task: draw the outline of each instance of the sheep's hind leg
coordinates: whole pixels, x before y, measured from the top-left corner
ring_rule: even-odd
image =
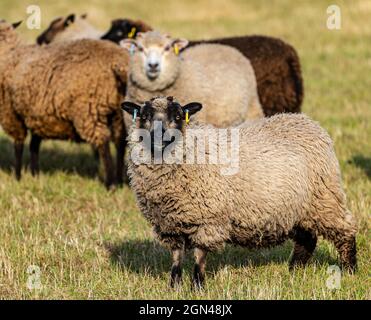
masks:
[[[182,274],[182,266],[184,258],[184,248],[179,248],[177,249],[173,249],[172,252],[172,258],[173,262],[171,270],[171,275],[170,284],[172,288],[179,286],[181,282]]]
[[[306,264],[311,257],[315,249],[317,241],[317,237],[311,231],[305,230],[301,228],[297,228],[294,232],[293,238],[294,242],[294,247],[291,259],[289,265],[290,270],[294,269],[297,266],[302,266]]]
[[[23,141],[21,142],[17,141],[14,143],[15,159],[15,171],[16,179],[19,181],[21,179],[22,161],[24,147],[24,143]]]
[[[199,248],[195,248],[194,252],[195,262],[194,270],[193,275],[193,284],[195,288],[200,289],[202,288],[205,282],[205,275],[206,261],[207,251],[203,249]]]
[[[99,146],[98,151],[99,149],[100,158],[101,158],[105,168],[105,185],[107,189],[109,189],[113,186],[114,182],[113,167],[113,163],[108,141]]]
[[[31,163],[30,168],[31,166],[31,172],[32,176],[38,175],[39,171],[39,154],[40,146],[42,139],[37,135],[32,135],[30,145]]]

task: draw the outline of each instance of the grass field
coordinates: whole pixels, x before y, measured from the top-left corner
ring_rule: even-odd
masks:
[[[211,255],[208,261],[207,286],[203,292],[192,292],[190,284],[191,259],[186,263],[183,287],[178,292],[168,288],[168,273],[171,263],[169,253],[153,242],[150,228],[136,207],[134,197],[128,187],[107,193],[96,174],[97,168],[89,146],[50,141],[43,144],[41,152],[41,175],[37,178],[32,178],[26,167],[21,183],[16,182],[12,171],[13,151],[11,142],[2,131],[0,137],[0,299],[176,299],[180,298],[249,299],[371,299],[370,269],[371,263],[370,238],[371,186],[371,23],[371,4],[370,0],[336,1],[342,11],[342,30],[327,30],[326,25],[328,1],[246,1],[242,0],[150,1],[111,0],[107,1],[43,1],[33,0],[31,4],[40,4],[44,28],[53,17],[73,12],[82,13],[87,12],[95,25],[105,30],[112,18],[123,17],[141,18],[150,24],[178,36],[197,38],[245,34],[265,34],[279,37],[291,43],[297,49],[301,59],[305,84],[305,97],[303,110],[327,129],[334,140],[350,208],[359,220],[358,252],[359,270],[355,276],[343,275],[340,289],[331,290],[326,287],[328,265],[337,264],[335,248],[326,241],[320,241],[312,263],[306,268],[289,273],[287,265],[292,243],[269,250],[249,251],[242,248],[227,247],[225,251]],[[11,21],[25,19],[28,1],[16,0],[1,0],[0,6],[1,17]],[[34,264],[40,268],[41,290],[29,290],[27,267]],[[39,31],[29,30],[23,25],[18,29],[30,42],[34,40]],[[27,152],[24,160],[28,164],[29,156]]]

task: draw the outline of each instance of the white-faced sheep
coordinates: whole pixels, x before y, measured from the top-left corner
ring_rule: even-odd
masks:
[[[155,234],[162,244],[171,250],[173,255],[173,265],[171,275],[172,284],[179,282],[181,277],[181,265],[185,248],[194,249],[196,262],[193,281],[198,287],[203,283],[207,252],[222,249],[225,243],[231,243],[251,248],[269,247],[280,244],[289,238],[295,242],[290,267],[306,263],[315,249],[318,235],[333,242],[339,253],[342,266],[353,272],[356,267],[356,222],[346,205],[346,198],[342,186],[339,166],[330,137],[318,124],[302,114],[283,114],[247,122],[239,128],[239,171],[233,175],[223,175],[221,170],[226,165],[218,164],[188,164],[186,158],[189,153],[188,145],[184,146],[184,161],[172,164],[154,164],[153,159],[155,150],[167,148],[171,144],[184,144],[191,129],[210,129],[210,125],[204,126],[185,122],[186,109],[190,116],[202,108],[201,103],[192,103],[182,106],[170,98],[156,98],[142,106],[129,102],[123,102],[123,109],[131,115],[136,114],[136,128],[144,129],[154,135],[155,121],[160,121],[163,133],[172,128],[180,129],[183,138],[169,143],[160,138],[160,143],[143,146],[133,129],[134,138],[129,140],[130,153],[140,145],[150,155],[151,161],[143,163],[130,157],[128,171],[140,210],[152,225]]]
[[[21,178],[21,160],[24,143],[28,130],[33,134],[30,146],[31,156],[31,172],[36,175],[38,168],[38,155],[41,139],[68,139],[76,141],[86,141],[98,149],[106,170],[106,183],[107,187],[111,186],[115,180],[111,155],[109,149],[109,142],[112,138],[117,148],[117,182],[121,183],[123,179],[123,155],[125,147],[125,133],[121,110],[119,105],[123,98],[128,56],[126,51],[110,42],[90,40],[85,40],[61,43],[43,47],[23,44],[13,26],[3,21],[0,25],[0,122],[5,132],[13,138],[15,143],[16,163],[15,169],[17,179]]]
[[[128,49],[131,53],[129,64],[127,85],[126,100],[138,103],[142,103],[158,95],[176,95],[182,104],[189,99],[200,101],[204,104],[203,110],[197,115],[198,119],[219,127],[241,124],[245,120],[264,116],[262,111],[257,92],[255,75],[250,63],[242,54],[232,47],[215,44],[204,44],[192,47],[179,54],[180,50],[184,48],[189,42],[184,39],[174,39],[166,35],[161,34],[155,31],[144,33],[139,33],[136,39],[127,39],[122,42],[122,46]],[[125,116],[127,126],[130,120]]]

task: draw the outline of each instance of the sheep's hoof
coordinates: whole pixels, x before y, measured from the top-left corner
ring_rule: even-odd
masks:
[[[182,271],[180,267],[178,266],[173,266],[171,270],[171,274],[170,285],[172,288],[176,288],[180,287],[182,279]]]

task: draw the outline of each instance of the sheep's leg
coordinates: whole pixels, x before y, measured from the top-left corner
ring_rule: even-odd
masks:
[[[317,237],[312,232],[305,230],[301,228],[297,228],[293,237],[294,243],[294,248],[289,266],[291,270],[298,265],[305,265],[311,257],[315,249],[317,241]]]
[[[195,263],[193,277],[193,284],[196,288],[200,289],[203,287],[205,280],[205,275],[206,261],[207,251],[203,249],[197,248],[196,247],[194,251]]]
[[[22,160],[23,154],[24,144],[23,140],[22,142],[17,141],[14,143],[15,159],[15,171],[16,179],[19,181],[21,178]]]
[[[172,258],[173,262],[171,270],[171,275],[170,284],[173,288],[180,285],[182,276],[182,266],[184,258],[184,248],[178,248],[172,250]]]
[[[40,146],[42,139],[37,135],[32,135],[30,144],[31,164],[31,173],[33,177],[39,173],[39,154]]]
[[[100,155],[100,157],[104,165],[105,171],[105,184],[108,190],[114,183],[113,167],[113,163],[108,141],[99,146],[98,150]]]
[[[115,145],[116,145],[116,177],[118,185],[121,185],[128,180],[126,175],[127,171],[124,163],[124,158],[126,146],[126,138],[123,138],[118,140]]]
[[[98,149],[97,149],[93,146],[92,145],[92,150],[93,156],[96,162],[99,163],[100,158],[99,157],[99,153]]]
[[[356,251],[357,253],[356,246],[356,240],[355,235],[345,235],[337,232],[333,240],[335,246],[339,254],[341,267],[351,273],[355,273],[357,266]]]

